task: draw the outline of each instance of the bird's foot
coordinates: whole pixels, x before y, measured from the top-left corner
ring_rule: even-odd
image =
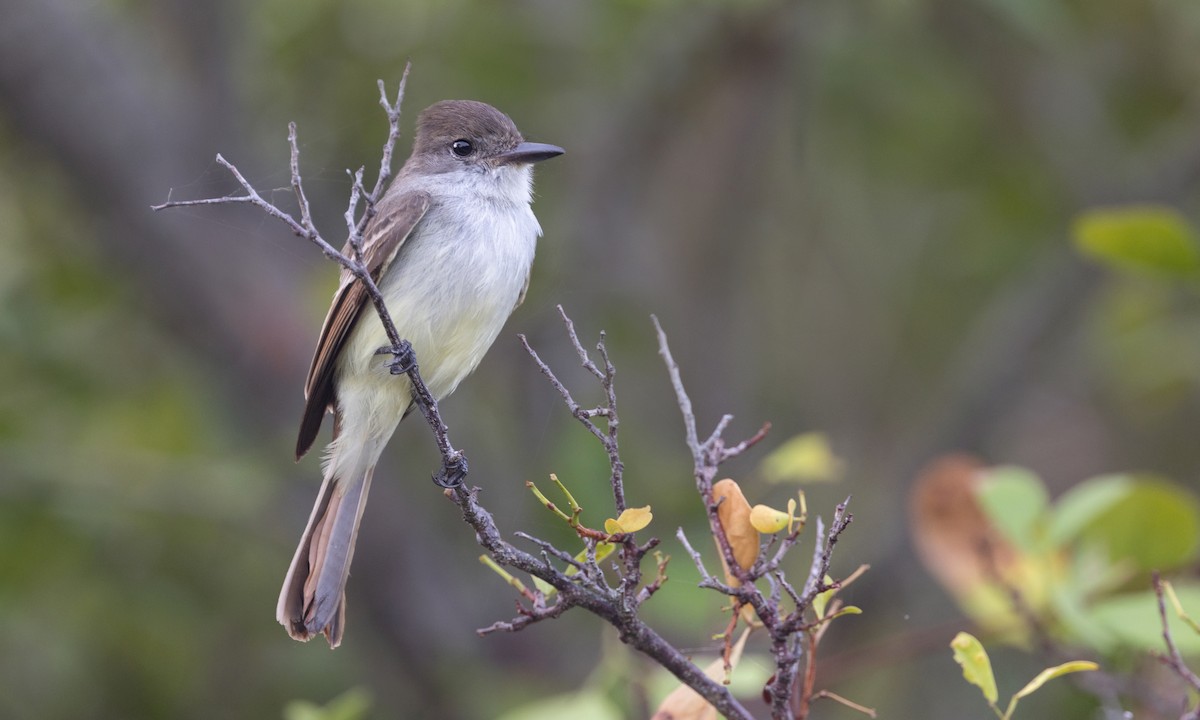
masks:
[[[455,451],[451,457],[446,460],[442,468],[433,476],[433,480],[440,488],[454,488],[461,485],[468,472],[468,464],[465,454]]]
[[[375,351],[375,355],[391,355],[392,359],[387,361],[386,365],[392,375],[401,375],[409,373],[416,367],[416,356],[410,343],[406,340],[401,340],[398,345],[387,347],[382,347]]]

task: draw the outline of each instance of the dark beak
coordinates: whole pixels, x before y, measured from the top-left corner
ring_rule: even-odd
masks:
[[[529,142],[523,142],[511,150],[497,156],[498,164],[530,164],[540,162],[564,154],[564,150],[560,147],[548,144]]]

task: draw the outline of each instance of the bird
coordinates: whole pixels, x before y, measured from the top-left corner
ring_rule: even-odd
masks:
[[[449,99],[430,106],[419,115],[411,155],[379,201],[363,233],[361,257],[379,289],[398,334],[410,343],[423,379],[435,400],[449,395],[480,362],[513,311],[524,301],[541,226],[532,211],[532,165],[564,153],[562,147],[526,141],[510,117],[485,102]],[[322,486],[282,586],[276,616],[292,638],[305,641],[323,633],[332,649],[341,644],[345,626],[345,587],[374,469],[397,425],[415,407],[408,375],[391,373],[387,355],[376,352],[391,345],[363,284],[344,267],[313,356],[304,387],[305,403],[296,446],[297,462],[313,446],[327,411],[333,413],[333,436],[324,456]]]

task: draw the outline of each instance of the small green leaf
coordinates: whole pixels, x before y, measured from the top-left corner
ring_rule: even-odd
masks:
[[[1102,654],[1107,655],[1126,644],[1091,613],[1077,583],[1069,582],[1056,586],[1051,596],[1052,605],[1055,616],[1062,627],[1065,636],[1072,642],[1086,646]]]
[[[541,698],[511,710],[499,716],[496,720],[558,720],[567,717],[583,720],[620,720],[623,716],[621,710],[608,698],[603,688],[597,688],[580,692]]]
[[[998,692],[995,680],[987,653],[978,639],[968,633],[961,632],[951,641],[954,659],[962,668],[964,677],[967,681],[979,687],[986,700],[994,706],[998,698]]]
[[[1074,486],[1059,498],[1051,514],[1048,532],[1049,539],[1054,546],[1060,546],[1076,538],[1081,531],[1090,524],[1100,515],[1114,506],[1127,496],[1131,489],[1132,481],[1130,477],[1125,475],[1107,475],[1093,478]]]
[[[839,588],[834,587],[817,594],[813,599],[812,606],[815,613],[818,618],[824,618],[826,609],[828,603],[834,596]],[[824,581],[828,584],[832,584],[832,579],[827,574]]]
[[[829,618],[830,620],[847,615],[862,615],[862,609],[856,606],[849,606],[849,605],[840,609]]]
[[[519,592],[526,593],[527,591],[522,582],[495,562],[489,555],[482,555],[478,557],[480,562],[490,568],[504,579],[509,585],[513,587]]]
[[[1074,241],[1080,252],[1115,268],[1135,270],[1176,277],[1195,277],[1200,269],[1200,243],[1193,228],[1179,212],[1167,206],[1147,205],[1129,205],[1121,207],[1095,209],[1084,212],[1076,218],[1073,229]]]
[[[1085,661],[1071,661],[1044,670],[1040,673],[1023,688],[1015,694],[1014,699],[1023,698],[1033,693],[1050,680],[1070,673],[1099,670],[1099,666],[1095,662]]]
[[[283,713],[285,720],[360,720],[366,717],[371,705],[371,698],[369,693],[361,687],[355,687],[341,694],[322,707],[305,700],[292,701],[285,707]]]
[[[617,546],[615,544],[606,542],[597,542],[595,548],[595,562],[599,563],[609,556]],[[587,560],[588,552],[586,548],[575,555],[575,560],[584,564]],[[568,576],[573,576],[578,572],[578,568],[574,566],[569,566],[565,573]]]
[[[552,597],[557,591],[557,589],[544,580],[536,576],[531,576],[535,587],[546,598]]]
[[[1011,543],[1025,551],[1035,551],[1039,539],[1038,528],[1045,520],[1048,504],[1048,496],[1042,481],[1033,473],[1025,469],[1011,466],[1002,466],[988,469],[977,489],[976,494],[982,508],[992,522]]]
[[[1100,601],[1087,610],[1087,618],[1112,636],[1117,644],[1140,651],[1163,650],[1162,627],[1155,594],[1151,591],[1124,594]],[[1168,613],[1168,622],[1174,641],[1184,655],[1200,655],[1200,635],[1193,633],[1185,623],[1173,613]],[[1200,584],[1192,583],[1175,585],[1175,592],[1183,607],[1200,607]]]
[[[1186,613],[1175,591],[1173,586],[1169,581],[1163,580],[1162,584],[1165,595],[1171,604],[1178,618],[1184,622],[1195,632],[1200,634],[1200,625]]]
[[[768,454],[762,461],[761,468],[764,478],[770,483],[795,482],[826,482],[839,480],[842,470],[842,461],[835,456],[826,436],[822,433],[805,433],[792,438]]]
[[[1157,569],[1166,570],[1183,566],[1193,561],[1200,546],[1200,511],[1195,497],[1175,484],[1158,478],[1145,476],[1129,478],[1128,491],[1119,502],[1096,514],[1079,535],[1082,541],[1095,544],[1105,549],[1111,562],[1132,562],[1134,571],[1149,572]]]

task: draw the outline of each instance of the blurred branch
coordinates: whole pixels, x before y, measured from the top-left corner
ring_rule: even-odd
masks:
[[[1168,653],[1164,656],[1160,656],[1160,660],[1166,665],[1188,685],[1193,692],[1200,692],[1200,677],[1189,668],[1174,642],[1169,625],[1165,603],[1163,582],[1160,575],[1155,571],[1152,580],[1162,627],[1162,634]],[[1198,706],[1187,711],[1181,716],[1180,720],[1200,720],[1200,704]]]

